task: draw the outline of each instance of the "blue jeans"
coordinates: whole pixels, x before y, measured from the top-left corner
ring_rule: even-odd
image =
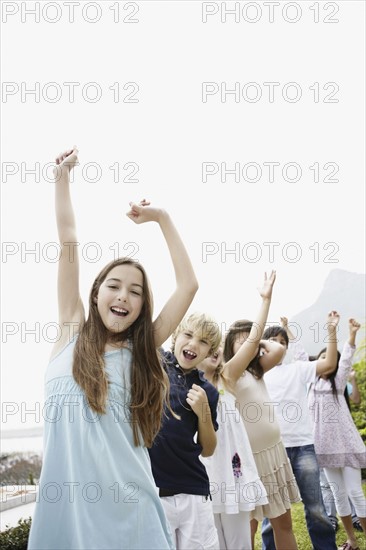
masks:
[[[297,447],[287,447],[286,449],[299,489],[305,510],[305,515],[308,531],[314,550],[337,550],[334,530],[325,510],[320,487],[320,478],[319,469],[313,444]],[[271,524],[266,517],[262,523],[262,550],[276,550]]]

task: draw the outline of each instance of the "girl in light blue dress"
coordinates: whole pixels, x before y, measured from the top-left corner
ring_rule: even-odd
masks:
[[[108,264],[95,279],[89,298],[89,315],[86,321],[79,291],[79,269],[75,223],[69,188],[70,172],[77,163],[77,151],[75,147],[56,158],[56,219],[62,253],[59,261],[58,282],[59,323],[62,336],[55,345],[46,373],[46,399],[43,412],[45,423],[43,464],[39,486],[39,493],[29,538],[28,550],[153,549],[174,549],[169,527],[154,482],[147,450],[160,428],[163,408],[168,394],[168,381],[159,361],[157,350],[175,329],[186,312],[198,288],[197,282],[186,250],[169,216],[165,211],[151,207],[145,199],[138,205],[130,203],[131,209],[126,215],[136,223],[156,221],[162,230],[171,256],[176,278],[176,289],[154,322],[152,318],[152,299],[146,274],[141,264],[129,258],[121,258]]]

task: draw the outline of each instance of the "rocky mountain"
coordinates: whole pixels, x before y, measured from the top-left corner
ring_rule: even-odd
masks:
[[[348,336],[348,318],[353,317],[363,325],[360,330],[357,336],[356,345],[365,337],[366,305],[365,293],[366,285],[366,275],[346,271],[339,269],[334,269],[329,274],[325,281],[324,286],[318,298],[313,305],[294,316],[290,320],[290,327],[293,322],[295,328],[301,328],[301,341],[310,355],[316,355],[326,344],[326,338],[327,334],[324,321],[328,312],[334,309],[340,313],[341,318],[338,335],[339,342],[338,347],[340,350]]]

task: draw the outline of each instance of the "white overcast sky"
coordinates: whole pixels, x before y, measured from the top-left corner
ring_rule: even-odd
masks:
[[[314,2],[206,2],[193,1],[81,2],[2,2],[2,325],[2,398],[5,404],[13,403],[14,414],[6,416],[5,429],[35,425],[35,416],[21,417],[21,412],[42,402],[44,373],[55,335],[57,263],[55,259],[57,238],[50,164],[59,152],[77,143],[81,154],[72,189],[81,253],[81,291],[85,301],[95,274],[120,250],[120,255],[131,253],[145,265],[153,286],[156,314],[174,287],[174,277],[165,245],[157,225],[136,226],[125,216],[129,201],[145,197],[169,210],[189,250],[201,287],[191,308],[210,312],[226,326],[238,318],[253,318],[259,305],[257,287],[265,270],[278,269],[269,321],[277,321],[280,315],[292,316],[314,303],[331,269],[338,268],[362,274],[365,270],[364,244],[365,116],[364,1]]]

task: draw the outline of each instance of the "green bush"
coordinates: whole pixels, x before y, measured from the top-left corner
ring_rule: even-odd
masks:
[[[354,420],[356,426],[361,435],[362,439],[366,442],[366,417],[365,413],[366,403],[366,360],[364,359],[359,362],[353,365],[356,375],[357,384],[359,389],[361,400],[360,405],[356,405],[351,402],[351,408],[352,416]]]
[[[31,516],[27,520],[19,519],[17,527],[8,528],[4,531],[0,533],[0,546],[1,550],[27,550],[28,540],[31,523]]]
[[[353,365],[353,367],[356,373],[356,379],[360,394],[361,401],[360,405],[356,405],[351,402],[351,413],[355,424],[365,444],[366,444],[366,416],[365,412],[366,406],[366,360],[365,356],[366,346],[366,342],[362,341],[356,352],[355,360],[359,361]],[[366,479],[366,469],[362,469],[362,479]]]

